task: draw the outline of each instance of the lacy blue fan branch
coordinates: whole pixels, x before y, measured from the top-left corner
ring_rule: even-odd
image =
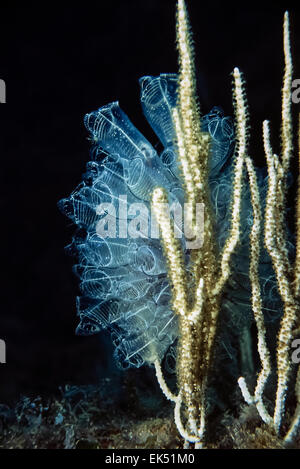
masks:
[[[78,227],[71,244],[66,248],[69,253],[77,256],[77,264],[74,269],[79,278],[82,295],[77,300],[77,309],[80,320],[76,333],[83,335],[95,334],[106,328],[110,331],[115,348],[115,358],[120,368],[139,367],[145,363],[151,364],[158,357],[161,361],[178,336],[177,320],[171,308],[171,293],[167,275],[167,267],[159,240],[149,236],[142,227],[151,225],[150,201],[153,190],[158,186],[167,189],[170,204],[176,202],[183,206],[184,198],[180,169],[175,150],[175,135],[172,118],[172,110],[176,105],[177,75],[163,74],[158,77],[147,76],[140,79],[142,108],[147,119],[163,146],[163,151],[159,154],[131,122],[115,101],[86,116],[84,122],[92,138],[91,161],[87,163],[87,169],[82,182],[69,197],[59,202],[59,207]],[[202,118],[202,130],[209,133],[212,139],[210,159],[210,182],[211,197],[219,249],[223,246],[230,227],[231,213],[231,196],[233,169],[234,133],[232,119],[225,116],[220,108],[215,107]],[[233,258],[232,275],[224,294],[222,307],[229,310],[233,328],[240,330],[252,321],[251,304],[251,288],[248,276],[249,264],[249,231],[253,220],[249,190],[245,189],[242,200],[241,225],[243,232],[240,244]],[[107,212],[99,209],[100,204],[111,204],[115,209],[114,227],[119,228],[124,221],[119,211],[120,195],[128,216],[128,221],[134,222],[136,215],[129,210],[132,203],[143,203],[148,210],[144,223],[140,215],[136,228],[141,237],[116,238],[99,236],[99,223],[106,221]],[[266,320],[277,318],[280,313],[279,300],[270,257],[263,251],[260,267],[260,278],[263,291],[264,308]],[[266,196],[266,178],[257,170],[262,199]],[[181,242],[188,266],[190,253],[183,235]]]

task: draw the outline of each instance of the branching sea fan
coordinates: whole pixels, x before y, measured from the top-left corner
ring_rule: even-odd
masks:
[[[85,125],[90,134],[93,145],[84,180],[70,196],[59,203],[61,210],[71,218],[78,228],[68,251],[78,257],[75,273],[79,276],[82,296],[77,299],[77,308],[80,321],[76,333],[87,335],[107,329],[111,332],[117,364],[122,368],[139,367],[145,363],[154,366],[159,384],[166,397],[174,403],[174,417],[177,428],[183,439],[199,448],[205,444],[206,424],[210,398],[208,390],[215,389],[219,376],[239,385],[242,396],[247,403],[256,407],[263,422],[279,435],[291,373],[290,350],[293,335],[299,333],[298,323],[300,280],[300,224],[297,225],[296,254],[286,222],[286,196],[289,185],[289,162],[292,151],[291,91],[292,65],[290,50],[288,12],[284,17],[284,46],[285,68],[282,95],[282,155],[280,159],[271,149],[269,122],[263,122],[263,137],[267,169],[256,169],[248,153],[249,135],[249,119],[244,78],[236,66],[233,72],[233,100],[235,116],[235,132],[231,118],[225,117],[221,108],[215,107],[206,115],[201,115],[196,91],[196,74],[193,61],[193,44],[184,0],[178,0],[176,33],[179,58],[179,75],[163,74],[158,77],[147,76],[140,79],[142,108],[145,116],[164,149],[159,153],[133,125],[115,101],[85,116]],[[176,395],[170,390],[164,378],[162,362],[169,353],[176,358]],[[263,400],[265,389],[274,370],[272,360],[276,352],[277,389],[274,409],[269,409]],[[300,421],[299,371],[295,390],[298,403],[292,425],[284,440],[292,442]],[[255,323],[257,333],[257,350],[261,365],[259,371],[256,361],[251,326]],[[253,395],[248,388],[247,378],[258,371],[257,382]],[[274,327],[265,327],[274,321]]]

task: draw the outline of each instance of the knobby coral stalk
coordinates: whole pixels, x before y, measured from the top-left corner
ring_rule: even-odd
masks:
[[[244,378],[239,378],[239,384],[245,400],[250,404],[255,404],[263,421],[271,426],[279,433],[285,413],[285,401],[289,386],[292,367],[291,356],[291,343],[296,328],[299,323],[299,302],[298,298],[299,284],[299,271],[300,248],[299,219],[297,224],[296,260],[292,267],[288,256],[286,221],[287,179],[293,147],[292,119],[291,104],[292,64],[289,31],[289,19],[287,11],[284,16],[283,34],[285,67],[282,94],[282,126],[281,139],[282,153],[280,158],[273,152],[270,140],[270,126],[268,121],[263,121],[263,139],[268,171],[268,189],[266,201],[264,235],[265,246],[271,258],[277,281],[278,288],[283,304],[283,312],[277,342],[277,384],[276,397],[273,418],[269,415],[263,403],[262,397],[267,380],[270,373],[270,358],[265,339],[266,334],[264,322],[261,310],[259,286],[257,275],[257,241],[253,238],[254,228],[251,234],[251,250],[250,277],[252,288],[252,304],[258,332],[258,349],[262,365],[261,371],[258,378],[254,398],[249,392]],[[300,422],[300,402],[299,383],[300,377],[298,369],[295,390],[297,405],[291,426],[285,438],[285,442],[291,442],[295,436],[297,428]],[[249,174],[253,210],[257,213],[260,205],[253,199],[253,195],[258,194],[258,189],[251,182],[251,174],[248,170]],[[300,184],[298,180],[298,191],[297,214],[299,218]],[[298,136],[300,149],[300,136]],[[298,131],[300,135],[300,124]]]
[[[201,121],[200,110],[196,95],[196,85],[191,34],[184,0],[178,0],[177,25],[177,41],[180,70],[178,83],[179,87],[177,107],[173,111],[173,117],[178,161],[181,168],[187,203],[190,211],[187,218],[189,233],[196,235],[197,227],[195,223],[196,203],[202,203],[205,207],[204,238],[203,246],[192,253],[192,280],[186,276],[181,247],[175,236],[171,221],[163,207],[167,202],[167,195],[162,188],[157,188],[152,195],[152,204],[161,232],[162,244],[167,261],[169,278],[173,294],[172,301],[173,309],[179,320],[179,337],[177,355],[177,379],[179,392],[176,397],[168,390],[161,371],[159,361],[155,362],[157,378],[165,395],[175,403],[175,421],[179,431],[185,440],[195,443],[198,448],[203,446],[206,426],[206,390],[214,349],[214,344],[221,298],[224,286],[230,274],[230,261],[240,236],[240,213],[243,170],[247,141],[247,136],[242,125],[247,111],[241,107],[240,95],[242,87],[236,87],[237,99],[236,115],[238,123],[238,148],[235,165],[232,204],[232,217],[230,234],[221,253],[217,256],[208,180],[208,163],[210,150],[208,135],[201,131]],[[182,407],[186,412],[186,426],[181,422]],[[236,69],[237,81],[241,80],[239,73]]]
[[[263,421],[280,432],[291,369],[290,348],[295,326],[299,327],[299,307],[300,237],[299,220],[297,226],[296,260],[293,269],[290,264],[286,240],[285,218],[287,187],[287,178],[293,146],[291,104],[292,62],[290,48],[288,13],[284,14],[284,46],[285,68],[282,95],[282,155],[280,159],[271,148],[269,121],[263,122],[263,138],[268,170],[268,189],[265,214],[264,241],[272,261],[280,294],[283,301],[283,313],[277,342],[277,374],[278,380],[274,416],[270,415],[263,401],[264,390],[271,372],[270,355],[267,345],[259,275],[260,239],[262,221],[261,204],[255,168],[248,154],[249,120],[244,81],[238,68],[234,68],[234,99],[236,130],[236,144],[230,233],[221,253],[217,256],[208,180],[209,138],[201,129],[201,117],[196,92],[193,44],[184,0],[178,0],[177,21],[177,43],[180,67],[178,101],[173,113],[173,119],[178,161],[181,169],[187,204],[189,208],[187,220],[192,238],[197,234],[196,217],[196,204],[205,204],[204,240],[202,248],[195,249],[192,254],[192,279],[187,275],[180,243],[176,239],[169,215],[164,208],[169,198],[161,187],[153,192],[152,204],[161,232],[162,244],[167,261],[169,278],[172,289],[172,307],[179,320],[179,337],[177,355],[177,372],[178,396],[168,390],[158,359],[155,363],[157,378],[166,397],[175,403],[175,423],[184,440],[195,443],[195,447],[203,447],[206,425],[206,391],[211,363],[213,358],[214,342],[223,289],[230,275],[232,257],[240,238],[240,218],[244,168],[248,175],[253,215],[253,221],[250,237],[250,263],[249,274],[252,290],[252,307],[258,334],[258,348],[261,364],[254,395],[250,393],[243,377],[238,380],[242,393],[247,403],[255,405]],[[300,374],[298,369],[295,389],[298,402],[290,429],[285,438],[288,443],[294,438],[300,421]],[[298,187],[298,216],[299,212],[300,181]],[[182,419],[182,408],[185,408],[185,424]],[[300,120],[299,116],[299,141],[300,137]]]

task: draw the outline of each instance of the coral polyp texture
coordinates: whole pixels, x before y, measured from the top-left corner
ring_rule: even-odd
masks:
[[[295,250],[285,219],[289,164],[292,148],[291,95],[292,63],[290,53],[288,15],[284,18],[284,45],[285,67],[282,108],[282,158],[275,156],[271,148],[268,122],[264,122],[263,131],[268,171],[256,169],[248,153],[249,121],[244,79],[238,68],[233,71],[233,98],[236,124],[217,106],[206,115],[201,115],[197,97],[192,42],[186,8],[183,0],[179,0],[177,14],[177,45],[179,56],[179,74],[162,74],[158,77],[146,76],[140,79],[142,109],[147,120],[161,143],[162,149],[159,153],[129,120],[116,101],[86,115],[84,122],[92,140],[91,158],[82,182],[68,198],[59,202],[60,209],[77,225],[77,230],[67,250],[78,257],[75,271],[79,278],[82,295],[77,300],[79,323],[76,333],[86,335],[109,329],[115,349],[115,360],[121,368],[138,367],[145,364],[155,367],[157,379],[166,397],[175,404],[174,416],[177,429],[186,442],[198,448],[205,446],[212,371],[224,372],[224,379],[234,380],[246,402],[257,409],[259,415],[271,431],[280,435],[282,421],[285,417],[285,400],[290,387],[292,368],[290,356],[291,342],[299,326],[299,295],[300,235],[297,233],[295,262],[290,262]],[[258,353],[261,363],[253,396],[245,381],[255,371],[253,346],[250,332],[252,324],[256,324]],[[169,355],[176,356],[177,391],[172,393],[165,380],[162,363]],[[278,382],[274,405],[264,402],[264,395],[271,373],[276,374]],[[291,442],[295,437],[299,422],[299,372],[296,383],[297,408],[285,441]],[[273,342],[278,328],[276,371],[272,370],[271,357],[267,339],[269,325]],[[222,352],[230,358],[231,374],[222,369]]]

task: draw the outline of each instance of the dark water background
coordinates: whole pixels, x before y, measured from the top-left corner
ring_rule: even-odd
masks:
[[[65,255],[63,248],[70,241],[73,229],[70,223],[57,209],[56,202],[71,192],[80,181],[88,160],[89,144],[83,122],[84,114],[116,99],[133,122],[154,145],[158,142],[142,115],[139,99],[138,77],[177,71],[177,56],[175,46],[175,0],[111,0],[106,2],[55,5],[51,3],[17,6],[2,4],[0,22],[0,76],[7,84],[7,104],[0,106],[0,144],[1,170],[0,175],[1,241],[0,337],[7,343],[7,365],[0,365],[0,402],[13,402],[21,395],[50,394],[65,384],[92,384],[116,371],[113,367],[109,337],[105,335],[84,338],[75,336],[76,323],[75,298],[78,293],[78,282],[71,272],[73,261]],[[263,165],[261,126],[263,119],[269,118],[272,122],[275,151],[279,151],[278,133],[280,126],[280,92],[283,69],[282,36],[282,20],[285,9],[290,10],[295,76],[300,78],[300,7],[288,2],[259,3],[259,8],[251,3],[205,2],[190,0],[188,4],[195,41],[199,93],[203,113],[207,112],[215,105],[222,105],[227,115],[232,115],[231,72],[236,65],[244,72],[247,83],[252,129],[251,154],[258,165]],[[294,106],[295,115],[300,109],[299,104]]]

